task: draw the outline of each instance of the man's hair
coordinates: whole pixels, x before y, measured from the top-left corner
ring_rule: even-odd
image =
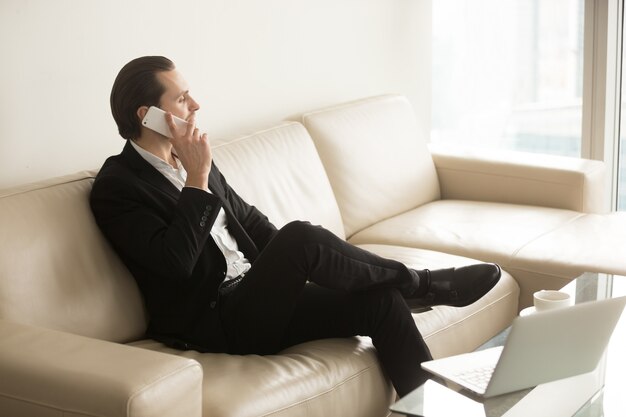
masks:
[[[138,108],[142,106],[159,106],[161,97],[165,91],[165,88],[155,75],[159,72],[175,70],[175,64],[167,58],[160,56],[145,56],[132,60],[121,69],[116,78],[113,85],[110,98],[111,111],[118,128],[119,134],[126,139],[134,139],[140,136],[141,130],[141,124],[137,114]]]

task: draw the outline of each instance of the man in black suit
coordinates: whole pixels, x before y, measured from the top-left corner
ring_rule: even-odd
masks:
[[[278,231],[258,209],[247,204],[229,185],[213,162],[208,138],[195,127],[195,113],[199,108],[182,76],[171,61],[163,57],[141,57],[130,62],[119,72],[112,89],[110,106],[120,134],[127,142],[121,154],[108,158],[94,181],[90,202],[97,224],[135,278],[143,295],[150,319],[147,335],[177,348],[237,354],[273,354],[289,346],[314,339],[360,335],[370,336],[386,371],[399,395],[403,396],[424,382],[426,377],[419,364],[432,357],[412,318],[409,306],[466,305],[476,301],[493,287],[500,278],[500,268],[493,264],[479,264],[461,268],[415,271],[398,262],[382,258],[347,243],[321,227],[304,222],[291,222]],[[168,138],[141,125],[141,121],[151,105],[167,111],[166,119],[173,137]],[[172,114],[189,122],[187,128],[176,128]]]

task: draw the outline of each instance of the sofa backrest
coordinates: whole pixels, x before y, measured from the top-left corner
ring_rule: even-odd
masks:
[[[309,113],[303,115],[303,122],[313,139],[332,185],[343,218],[346,235],[349,236],[377,222],[440,198],[440,193],[436,170],[424,138],[420,134],[412,107],[405,97],[396,95],[386,95],[357,101]]]
[[[267,215],[271,222],[280,227],[292,220],[307,220],[314,224],[320,224],[344,239],[345,234],[339,210],[329,181],[311,138],[305,128],[298,122],[287,122],[278,126],[220,144],[213,145],[212,150],[215,161],[231,186],[249,203],[254,205]]]
[[[88,202],[88,196],[93,180],[93,173],[83,172],[74,175],[53,179],[37,184],[0,191],[0,318],[111,341],[124,342],[138,338],[145,332],[146,318],[141,297],[134,280],[104,239],[93,219]]]

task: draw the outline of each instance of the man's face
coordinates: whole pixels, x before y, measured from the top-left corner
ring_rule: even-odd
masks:
[[[165,88],[165,91],[161,97],[160,102],[161,109],[165,110],[182,119],[188,120],[192,114],[200,108],[199,104],[190,96],[188,85],[180,73],[176,70],[157,73],[157,78]]]

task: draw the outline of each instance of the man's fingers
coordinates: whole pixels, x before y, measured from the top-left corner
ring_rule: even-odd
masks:
[[[172,114],[170,112],[166,112],[165,115],[165,119],[167,124],[170,129],[170,130],[174,130],[176,127]]]
[[[187,122],[187,132],[184,133],[188,136],[190,136],[196,132],[196,115],[197,114],[193,113]]]
[[[177,136],[176,135],[177,127],[174,121],[173,116],[170,112],[166,112],[165,117],[166,123],[168,126],[173,137]]]

